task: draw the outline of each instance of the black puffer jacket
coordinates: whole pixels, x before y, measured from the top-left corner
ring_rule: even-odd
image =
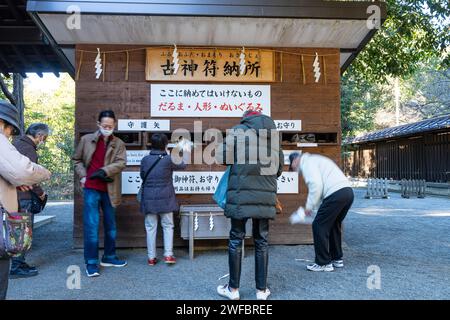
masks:
[[[281,148],[280,139],[273,120],[269,117],[265,115],[253,115],[242,119],[240,124],[232,128],[226,139],[223,152],[221,152],[223,163],[232,164],[229,179],[227,193],[227,201],[225,211],[225,215],[230,218],[238,219],[249,218],[266,218],[273,219],[276,214],[276,206],[277,179],[281,174],[283,169],[284,157]],[[252,162],[248,152],[253,149],[258,151],[258,157]],[[245,160],[242,165],[238,161],[240,157]],[[273,139],[278,139],[278,143],[271,143]],[[258,130],[267,129],[267,134]],[[274,130],[275,136],[271,136],[271,130]],[[251,136],[253,131],[253,138],[245,138],[245,136]],[[267,141],[265,145],[260,141]],[[243,147],[245,143],[245,152]],[[259,148],[265,148],[261,151]]]

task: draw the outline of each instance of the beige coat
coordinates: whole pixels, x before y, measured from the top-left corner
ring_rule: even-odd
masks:
[[[113,207],[117,207],[121,202],[121,173],[126,166],[126,150],[124,142],[120,139],[112,135],[112,140],[109,142],[105,156],[104,167],[100,168],[106,172],[106,175],[114,180],[113,182],[107,184],[108,194]],[[76,149],[73,157],[76,174],[81,178],[86,177],[87,173],[87,169],[89,166],[96,148],[98,140],[101,134],[99,131],[95,132],[95,133],[84,135],[80,140]]]
[[[17,192],[16,187],[23,185],[30,186],[50,179],[50,172],[42,166],[34,163],[28,158],[19,153],[4,134],[0,133],[0,201],[6,210],[13,212],[18,210]]]

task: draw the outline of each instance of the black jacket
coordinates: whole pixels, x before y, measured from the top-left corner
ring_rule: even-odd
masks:
[[[274,121],[269,117],[265,115],[253,115],[242,119],[240,124],[232,128],[232,133],[227,135],[222,156],[225,164],[232,164],[228,183],[227,194],[227,201],[225,211],[225,215],[230,218],[238,219],[249,218],[256,218],[273,219],[276,214],[276,206],[277,179],[281,174],[283,169],[284,159],[279,137]],[[251,163],[249,152],[252,148],[257,151],[258,157]],[[263,164],[259,155],[262,153],[271,159],[269,163]],[[244,134],[247,135],[252,128],[254,133],[253,138],[244,138]],[[267,138],[261,133],[260,129],[267,129]],[[242,164],[237,163],[240,157],[246,161]],[[266,145],[260,145],[262,139],[266,141]],[[278,140],[278,144],[271,141],[275,138]],[[271,136],[271,129],[276,136]],[[245,143],[245,150],[242,148]],[[264,151],[259,149],[264,147]],[[234,149],[232,146],[234,140]],[[268,170],[270,166],[272,170]]]

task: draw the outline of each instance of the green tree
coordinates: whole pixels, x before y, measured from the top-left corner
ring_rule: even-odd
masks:
[[[51,133],[44,147],[39,150],[39,162],[53,173],[52,180],[44,185],[52,199],[66,199],[72,197],[73,183],[73,165],[71,159],[74,149],[74,130],[75,112],[74,83],[68,74],[63,74],[59,86],[55,91],[46,91],[32,90],[25,86],[25,124],[27,126],[35,122],[43,122],[50,126]]]
[[[343,75],[341,97],[343,137],[351,136],[359,132],[372,130],[376,128],[374,121],[377,111],[392,104],[392,91],[389,87],[389,80],[396,77],[408,81],[425,67],[432,65],[435,71],[446,72],[450,66],[450,2],[446,0],[386,0],[387,18],[382,27]]]

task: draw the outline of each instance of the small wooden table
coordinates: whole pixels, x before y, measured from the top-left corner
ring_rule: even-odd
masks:
[[[224,212],[223,209],[216,205],[208,204],[203,205],[184,205],[180,206],[180,222],[181,238],[189,240],[189,256],[191,260],[194,258],[194,239],[229,239],[229,234],[231,226],[230,219],[224,216]],[[246,234],[245,238],[250,238],[252,233],[252,220],[248,219],[246,226]],[[244,255],[244,240],[242,246],[242,252]]]

